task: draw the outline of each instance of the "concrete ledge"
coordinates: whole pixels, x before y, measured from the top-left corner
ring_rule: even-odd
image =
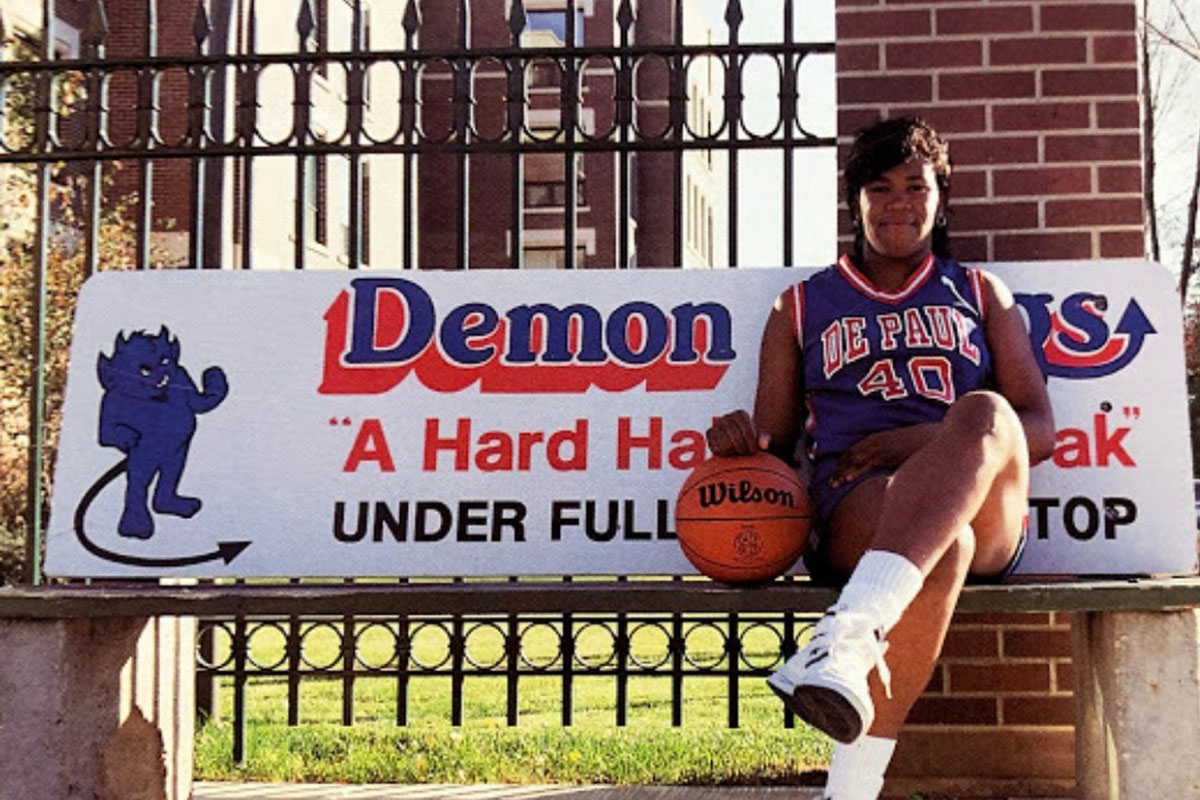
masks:
[[[170,586],[147,583],[96,582],[89,585],[59,585],[0,588],[0,619],[60,619],[64,618],[175,615],[204,616],[302,614],[310,615],[455,613],[472,614],[539,612],[782,612],[821,613],[836,600],[837,590],[811,584],[807,580],[779,581],[760,587],[729,587],[704,579],[615,579],[579,577],[569,584],[553,577],[518,581],[484,580],[395,583],[380,582]],[[1200,607],[1200,577],[1023,582],[966,587],[956,608],[959,613],[1049,611],[1154,610]]]

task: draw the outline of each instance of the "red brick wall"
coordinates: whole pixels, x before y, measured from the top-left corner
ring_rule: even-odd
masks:
[[[877,119],[915,112],[925,117],[949,139],[953,165],[952,222],[954,254],[964,260],[989,261],[1094,258],[1144,255],[1135,1],[1102,2],[1017,0],[837,0],[839,138],[843,151],[857,129]],[[914,710],[891,770],[890,792],[918,789],[968,793],[1044,791],[1068,786],[1074,774],[1069,615],[964,615],[957,619],[931,685]],[[843,209],[840,235],[849,241],[848,219]]]
[[[952,206],[956,256],[972,260],[1052,259],[1142,256],[1143,242],[1136,25],[1136,6],[1132,1],[987,3],[977,0],[837,0],[839,130],[846,142],[856,129],[882,115],[921,114],[950,139],[955,170]]]

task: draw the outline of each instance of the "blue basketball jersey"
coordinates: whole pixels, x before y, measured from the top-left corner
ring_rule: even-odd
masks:
[[[808,411],[807,428],[810,456],[814,463],[813,496],[820,493],[843,451],[872,432],[941,420],[951,404],[962,394],[989,386],[992,366],[984,331],[985,298],[980,270],[930,256],[897,292],[877,290],[846,257],[793,287],[790,293],[792,322],[802,352],[804,397]]]

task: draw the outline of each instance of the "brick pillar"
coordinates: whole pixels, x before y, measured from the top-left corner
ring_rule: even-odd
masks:
[[[1144,242],[1135,0],[1098,2],[1019,0],[995,4],[976,0],[837,0],[839,139],[844,151],[857,129],[880,118],[917,112],[949,139],[953,164],[951,215],[954,255],[965,261],[1042,260],[1144,256]],[[889,778],[889,795],[915,790],[968,794],[1061,792],[1074,781],[1070,615],[978,615],[957,617],[935,677],[902,736]],[[845,210],[840,219],[843,242],[850,242]]]

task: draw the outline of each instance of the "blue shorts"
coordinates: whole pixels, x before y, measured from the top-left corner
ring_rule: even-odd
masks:
[[[829,482],[836,470],[836,460],[828,460],[815,467],[808,488],[809,495],[815,507],[817,520],[821,523],[827,523],[831,520],[835,507],[850,491],[869,478],[876,476],[890,477],[895,470],[876,469],[863,474],[852,480],[835,487],[830,486]]]

